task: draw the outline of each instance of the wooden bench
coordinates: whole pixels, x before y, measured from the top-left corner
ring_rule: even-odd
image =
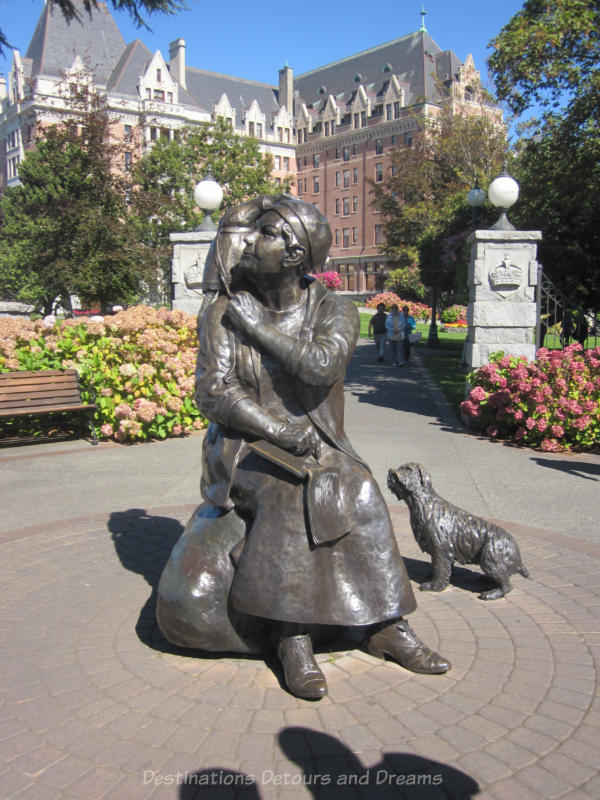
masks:
[[[83,419],[86,412],[96,408],[95,403],[83,403],[78,373],[73,369],[67,370],[23,371],[0,373],[0,417],[10,417],[30,415],[42,415],[60,412],[75,412],[80,414],[80,427],[83,435]],[[93,444],[98,444],[94,426],[88,417],[88,423],[92,434]]]

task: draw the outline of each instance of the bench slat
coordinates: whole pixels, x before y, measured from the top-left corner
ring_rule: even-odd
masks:
[[[59,398],[53,398],[31,399],[18,403],[5,403],[0,400],[0,413],[7,416],[13,410],[18,411],[22,409],[24,410],[34,408],[51,408],[57,406],[79,406],[84,404],[80,397],[65,398],[61,397]]]
[[[5,416],[22,416],[30,414],[47,414],[57,412],[62,412],[91,409],[96,408],[96,405],[86,404],[76,405],[54,406],[44,408],[38,408],[34,407],[28,408],[10,409],[9,411],[0,409],[0,417]]]
[[[29,389],[25,386],[20,387],[18,391],[10,392],[5,392],[3,387],[0,385],[0,400],[17,403],[21,400],[27,400],[34,397],[79,397],[79,386],[69,386],[64,384],[54,389],[49,386],[37,386],[33,389]]]
[[[30,377],[23,379],[20,378],[0,380],[0,388],[4,391],[10,391],[16,387],[34,387],[40,385],[52,386],[73,385],[77,385],[78,383],[76,375],[68,375],[66,376],[53,376],[48,379],[43,379]]]

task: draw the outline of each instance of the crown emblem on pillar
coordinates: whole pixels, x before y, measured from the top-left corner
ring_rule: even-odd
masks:
[[[186,286],[191,289],[199,289],[202,287],[203,279],[203,264],[196,260],[184,273],[184,278]]]
[[[506,254],[501,264],[490,270],[489,275],[490,283],[493,289],[502,293],[515,290],[520,286],[522,277],[522,270],[520,267],[510,263],[508,254]]]

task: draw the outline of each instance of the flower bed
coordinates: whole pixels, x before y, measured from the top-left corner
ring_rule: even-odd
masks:
[[[341,290],[343,283],[343,279],[339,273],[332,271],[326,271],[321,273],[311,273],[311,277],[313,277],[320,281],[325,287],[331,291],[337,291]]]
[[[538,349],[536,362],[529,362],[523,357],[516,358],[499,353],[493,354],[490,363],[469,374],[467,378],[472,388],[467,399],[461,405],[461,412],[490,436],[512,440],[548,451],[593,449],[600,445],[600,348],[584,351],[579,343],[575,343],[561,350]]]
[[[391,306],[395,304],[401,309],[405,305],[409,307],[409,314],[415,318],[415,320],[423,322],[429,320],[431,312],[430,307],[422,303],[402,299],[392,292],[385,292],[376,295],[366,301],[366,307],[375,310],[380,303],[383,303],[387,312],[391,311]]]
[[[162,439],[204,428],[205,422],[192,400],[197,339],[195,317],[184,312],[138,306],[104,318],[56,320],[52,317],[34,321],[20,319],[0,318],[0,371],[76,368],[84,383],[95,387],[97,408],[94,422],[102,437],[123,441],[155,438]]]

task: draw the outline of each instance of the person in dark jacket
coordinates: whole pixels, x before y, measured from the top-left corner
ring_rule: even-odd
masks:
[[[229,599],[235,611],[273,621],[279,629],[277,650],[289,690],[297,696],[315,700],[327,693],[326,681],[314,658],[308,626],[366,626],[370,652],[381,657],[388,655],[410,670],[429,673],[444,673],[451,665],[419,640],[403,618],[417,606],[394,536],[386,504],[365,462],[353,449],[344,430],[343,380],[359,334],[359,316],[351,301],[324,288],[305,274],[323,268],[331,241],[330,225],[314,206],[289,195],[258,199],[229,212],[221,224],[212,256],[223,290],[211,297],[200,320],[195,399],[200,410],[211,422],[204,441],[201,489],[205,501],[221,509],[234,508],[247,522],[247,533],[235,556],[235,570]],[[219,263],[219,250],[227,255],[227,263]]]
[[[387,338],[387,332],[386,323],[387,315],[385,312],[385,306],[382,302],[377,305],[377,311],[370,319],[368,325],[368,335],[374,338],[376,349],[378,362],[383,362],[385,354],[385,346]]]

